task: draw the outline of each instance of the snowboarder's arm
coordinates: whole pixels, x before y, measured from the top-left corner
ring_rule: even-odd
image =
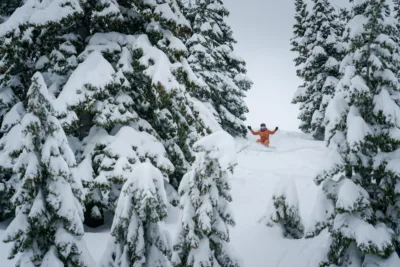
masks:
[[[251,129],[250,130],[253,135],[259,135],[259,131],[255,132]]]
[[[252,130],[251,126],[246,127],[250,130],[253,135],[259,135],[259,131],[255,132]]]
[[[271,131],[269,130],[267,131],[271,134],[275,134],[277,132],[278,128],[277,126],[275,129],[276,130]]]

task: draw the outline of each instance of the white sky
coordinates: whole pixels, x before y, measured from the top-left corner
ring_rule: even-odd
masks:
[[[253,88],[247,94],[246,102],[250,110],[247,116],[248,124],[256,128],[264,121],[269,129],[277,126],[285,130],[298,131],[299,122],[297,119],[298,107],[290,103],[297,87],[301,81],[296,77],[293,59],[295,54],[290,51],[290,41],[295,11],[294,0],[224,0],[224,4],[231,13],[227,21],[233,30],[234,36],[237,41],[236,48],[236,54],[244,59],[247,64],[248,75],[254,83]],[[341,6],[349,0],[331,0],[336,4]]]

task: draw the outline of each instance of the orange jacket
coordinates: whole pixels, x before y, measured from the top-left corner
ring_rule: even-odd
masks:
[[[262,141],[269,140],[269,135],[277,133],[276,132],[276,130],[272,131],[268,130],[263,131],[259,130],[260,131],[254,132],[252,129],[250,130],[253,135],[259,135]]]

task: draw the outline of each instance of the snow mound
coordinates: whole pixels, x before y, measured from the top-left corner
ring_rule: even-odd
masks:
[[[209,157],[214,159],[218,159],[218,160],[223,171],[231,167],[236,162],[236,158],[235,143],[234,138],[225,131],[218,131],[203,138],[196,142],[193,146],[196,152],[209,152]]]
[[[97,51],[93,51],[86,59],[85,61],[81,63],[71,75],[68,81],[65,85],[61,93],[55,101],[55,106],[61,111],[65,111],[69,107],[74,107],[82,103],[85,99],[90,98],[97,92],[94,90],[90,90],[87,85],[103,90],[105,89],[106,85],[112,83],[115,72],[109,61],[105,60],[101,53]]]
[[[174,169],[173,165],[167,156],[164,146],[153,136],[145,132],[136,131],[136,130],[127,126],[123,126],[118,132],[110,143],[104,150],[111,155],[119,158],[123,157],[128,159],[132,159],[138,162],[142,161],[145,158],[151,158],[156,163],[156,167],[172,172]]]

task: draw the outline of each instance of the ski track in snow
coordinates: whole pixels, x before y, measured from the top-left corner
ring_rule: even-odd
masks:
[[[231,181],[233,201],[231,205],[236,221],[236,226],[231,231],[231,244],[234,252],[242,261],[244,267],[316,267],[328,249],[327,235],[323,233],[318,237],[313,239],[288,240],[281,237],[280,233],[259,223],[259,219],[264,215],[268,202],[271,198],[276,184],[280,178],[291,177],[295,180],[300,201],[300,211],[306,230],[309,216],[315,201],[317,188],[313,181],[314,177],[327,154],[327,150],[322,142],[313,141],[308,136],[298,133],[292,133],[279,131],[271,137],[271,145],[277,149],[266,153],[251,150],[262,150],[261,145],[255,143],[256,137],[250,135],[248,140],[237,140],[236,151],[249,146],[238,154],[238,165]],[[108,239],[108,234],[105,230],[95,234],[92,230],[85,234],[85,239],[94,259],[99,261],[105,249]],[[0,243],[0,267],[14,267],[16,260],[6,260],[12,244]],[[171,236],[175,235],[175,227],[179,220],[178,212],[173,208],[165,225],[171,229]],[[7,223],[0,223],[0,238],[2,239]]]

